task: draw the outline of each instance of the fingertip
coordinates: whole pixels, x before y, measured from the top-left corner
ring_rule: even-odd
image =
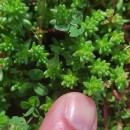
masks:
[[[85,95],[77,92],[72,92],[64,95],[57,99],[48,112],[40,128],[40,130],[50,130],[48,129],[55,130],[76,130],[74,129],[83,130],[96,130],[97,124],[97,115],[96,106],[92,99]]]

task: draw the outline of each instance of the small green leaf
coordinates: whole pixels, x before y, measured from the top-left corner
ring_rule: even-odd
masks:
[[[55,45],[51,45],[51,49],[54,53],[58,54],[62,51],[61,47]]]
[[[29,125],[27,125],[26,121],[23,117],[13,116],[9,121],[8,126],[9,124],[9,128],[7,129],[12,130],[29,130]]]
[[[23,94],[25,94],[29,88],[30,88],[32,84],[29,82],[25,83],[24,83],[21,88],[20,90],[19,88],[19,92]]]
[[[32,26],[30,21],[26,19],[23,19],[23,25],[28,28],[31,28]]]
[[[48,64],[51,66],[55,67],[56,66],[57,67],[59,63],[59,56],[60,55],[56,54],[55,55],[52,59],[48,60]]]
[[[130,130],[130,126],[126,127],[125,126],[124,130]]]
[[[9,121],[9,125],[21,126],[26,125],[26,121],[23,117],[13,116]]]
[[[22,117],[14,116],[10,119],[9,120],[8,126],[9,125],[10,126],[8,130],[29,130],[29,124],[28,126],[26,120]],[[6,128],[6,130],[7,130],[7,129]]]
[[[26,117],[30,115],[34,112],[34,107],[31,107],[24,115],[24,117]]]
[[[46,96],[45,103],[40,106],[39,109],[44,111],[46,114],[51,106],[52,106],[53,102],[53,101],[50,97]]]
[[[1,112],[0,113],[0,128],[1,128],[5,125],[6,125],[9,119],[5,114],[5,112],[3,111]]]
[[[21,101],[20,105],[22,109],[29,109],[31,106],[28,102],[22,101]]]
[[[65,32],[69,30],[69,25],[55,25],[54,27],[56,30],[63,31]]]
[[[54,19],[50,21],[50,24],[55,25],[56,23],[56,19]]]
[[[4,80],[3,79],[3,71],[1,67],[0,69],[0,81]]]
[[[34,109],[33,116],[35,117],[39,117],[39,113],[37,109]]]
[[[39,106],[40,104],[40,102],[38,98],[39,97],[33,96],[29,98],[28,101],[31,105],[35,106]]]
[[[28,72],[28,76],[33,80],[39,80],[43,79],[44,76],[43,71],[42,71],[39,69],[33,69]]]
[[[43,96],[44,96],[48,94],[48,92],[47,88],[40,83],[37,83],[32,86],[34,86],[34,90],[38,95]]]
[[[72,18],[71,24],[80,24],[82,22],[83,18],[83,14],[81,12],[77,12],[76,14],[72,16],[73,20]]]
[[[68,36],[72,37],[76,37],[80,35],[84,32],[84,27],[79,28],[79,29],[75,26],[71,26],[69,31],[70,35]]]

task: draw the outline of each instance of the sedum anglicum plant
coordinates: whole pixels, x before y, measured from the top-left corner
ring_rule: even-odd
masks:
[[[77,91],[86,94],[93,98],[96,103],[98,111],[98,130],[108,129],[106,128],[113,130],[119,128],[119,124],[122,129],[126,130],[130,129],[130,125],[129,121],[130,117],[130,108],[129,103],[130,97],[129,93],[130,89],[129,82],[130,81],[129,72],[130,68],[128,66],[130,62],[130,51],[129,44],[125,39],[125,33],[122,28],[126,22],[130,22],[125,14],[129,9],[130,2],[120,0],[116,3],[113,1],[102,1],[96,0],[92,1],[88,0],[50,0],[1,0],[0,3],[0,105],[0,130],[8,129],[13,130],[38,130],[41,122],[44,118],[45,115],[52,104],[58,97],[67,92]]]

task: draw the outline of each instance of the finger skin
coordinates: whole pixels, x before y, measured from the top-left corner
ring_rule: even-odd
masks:
[[[77,92],[70,92],[72,93],[68,93],[62,96],[56,100],[46,115],[43,121],[39,130],[96,130],[97,128],[97,113],[95,104],[91,98],[87,97],[87,96]],[[73,116],[71,121],[71,116],[69,116],[72,115]],[[67,114],[71,113],[68,116]],[[70,109],[74,109],[73,111]],[[87,127],[86,129],[84,128]],[[81,122],[81,126],[80,124]],[[73,104],[75,105],[72,105]]]

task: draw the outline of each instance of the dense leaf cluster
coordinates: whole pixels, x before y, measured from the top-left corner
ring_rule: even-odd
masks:
[[[46,113],[54,101],[61,95],[68,92],[75,91],[81,92],[92,97],[95,101],[97,106],[99,118],[99,129],[101,130],[107,128],[112,129],[116,129],[120,126],[125,130],[130,129],[130,125],[129,121],[130,117],[129,103],[130,97],[128,93],[130,91],[129,84],[129,71],[124,68],[126,64],[130,63],[130,53],[129,44],[125,40],[125,33],[122,29],[125,23],[130,21],[125,16],[126,12],[130,11],[130,2],[120,0],[116,3],[111,1],[105,2],[97,0],[93,1],[87,0],[67,0],[53,1],[37,0],[39,1],[31,0],[1,0],[0,3],[0,105],[0,129],[21,130],[30,130],[34,129],[37,130]],[[105,117],[104,109],[108,112],[109,117]],[[102,123],[104,117],[106,122]]]

